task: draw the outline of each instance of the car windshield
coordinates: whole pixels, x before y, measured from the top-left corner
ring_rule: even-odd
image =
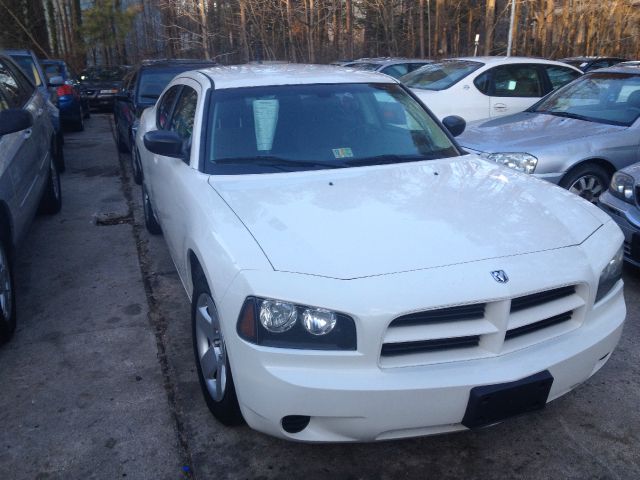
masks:
[[[594,72],[581,77],[572,83],[560,89],[532,107],[529,111],[546,114],[583,120],[592,122],[624,126],[629,126],[637,120],[640,115],[640,75],[621,73]]]
[[[113,68],[102,68],[88,69],[82,72],[80,76],[80,82],[112,82],[121,81],[126,73],[126,68],[115,67]]]
[[[482,67],[484,64],[476,61],[456,60],[447,60],[442,62],[428,64],[402,77],[401,80],[407,86],[413,88],[431,90],[443,90],[450,87],[469,75],[474,71]]]
[[[355,63],[349,66],[351,68],[368,71],[375,71],[381,65],[374,63],[367,63],[361,62],[363,63]]]
[[[209,111],[206,172],[213,174],[241,174],[335,168],[416,161],[456,156],[460,154],[450,139],[427,112],[397,84],[314,84],[308,85],[255,87],[220,90],[213,95],[212,106]]]
[[[37,87],[43,84],[43,82],[38,73],[37,68],[31,56],[23,55],[12,55],[11,57],[20,67],[23,71],[32,81]]]
[[[180,69],[179,68],[171,69],[143,69],[141,73],[138,91],[138,102],[150,104],[154,104],[162,92],[170,82],[177,74],[198,67],[188,67]]]

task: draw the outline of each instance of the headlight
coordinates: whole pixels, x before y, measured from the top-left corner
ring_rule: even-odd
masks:
[[[600,276],[598,288],[595,300],[596,303],[605,296],[622,277],[623,253],[623,248],[622,246],[604,268]]]
[[[519,153],[495,153],[487,155],[487,159],[525,173],[530,174],[534,173],[536,167],[538,162],[537,158],[527,153]]]
[[[295,304],[278,300],[253,297],[248,297],[243,306],[237,325],[237,331],[240,337],[249,342],[259,345],[286,348],[321,350],[356,350],[356,335],[355,324],[352,318],[346,315],[325,309]]]
[[[613,176],[609,188],[610,193],[626,202],[635,203],[634,186],[634,178],[627,174],[620,172],[616,172]]]

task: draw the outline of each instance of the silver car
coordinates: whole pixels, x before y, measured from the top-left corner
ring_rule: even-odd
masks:
[[[608,190],[601,195],[599,201],[600,208],[607,212],[620,227],[625,235],[624,250],[625,261],[640,268],[640,162],[616,172],[613,176]]]
[[[12,254],[22,241],[37,210],[53,214],[61,209],[61,197],[60,180],[54,158],[55,146],[55,133],[47,109],[46,101],[31,81],[9,57],[0,54],[0,330],[0,344],[9,339],[15,330],[16,322],[15,295],[12,268]]]
[[[555,183],[591,201],[595,201],[607,187],[614,172],[640,160],[640,67],[612,67],[588,73],[562,88],[550,94],[524,112],[492,120],[472,123],[458,139],[462,146],[481,155],[490,160]]]

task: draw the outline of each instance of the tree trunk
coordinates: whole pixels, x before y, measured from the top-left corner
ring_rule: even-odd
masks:
[[[495,4],[496,0],[486,0],[485,18],[484,33],[484,55],[491,55],[493,46],[493,37],[495,17]]]

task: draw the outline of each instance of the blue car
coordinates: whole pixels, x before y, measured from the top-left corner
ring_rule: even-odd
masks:
[[[80,93],[76,77],[63,60],[44,60],[41,62],[50,83],[56,87],[57,99],[57,105],[59,109],[61,122],[63,127],[78,131],[84,130],[84,119],[89,117],[89,110],[83,103]],[[55,79],[59,81],[60,76],[64,82],[59,85],[52,81]]]

